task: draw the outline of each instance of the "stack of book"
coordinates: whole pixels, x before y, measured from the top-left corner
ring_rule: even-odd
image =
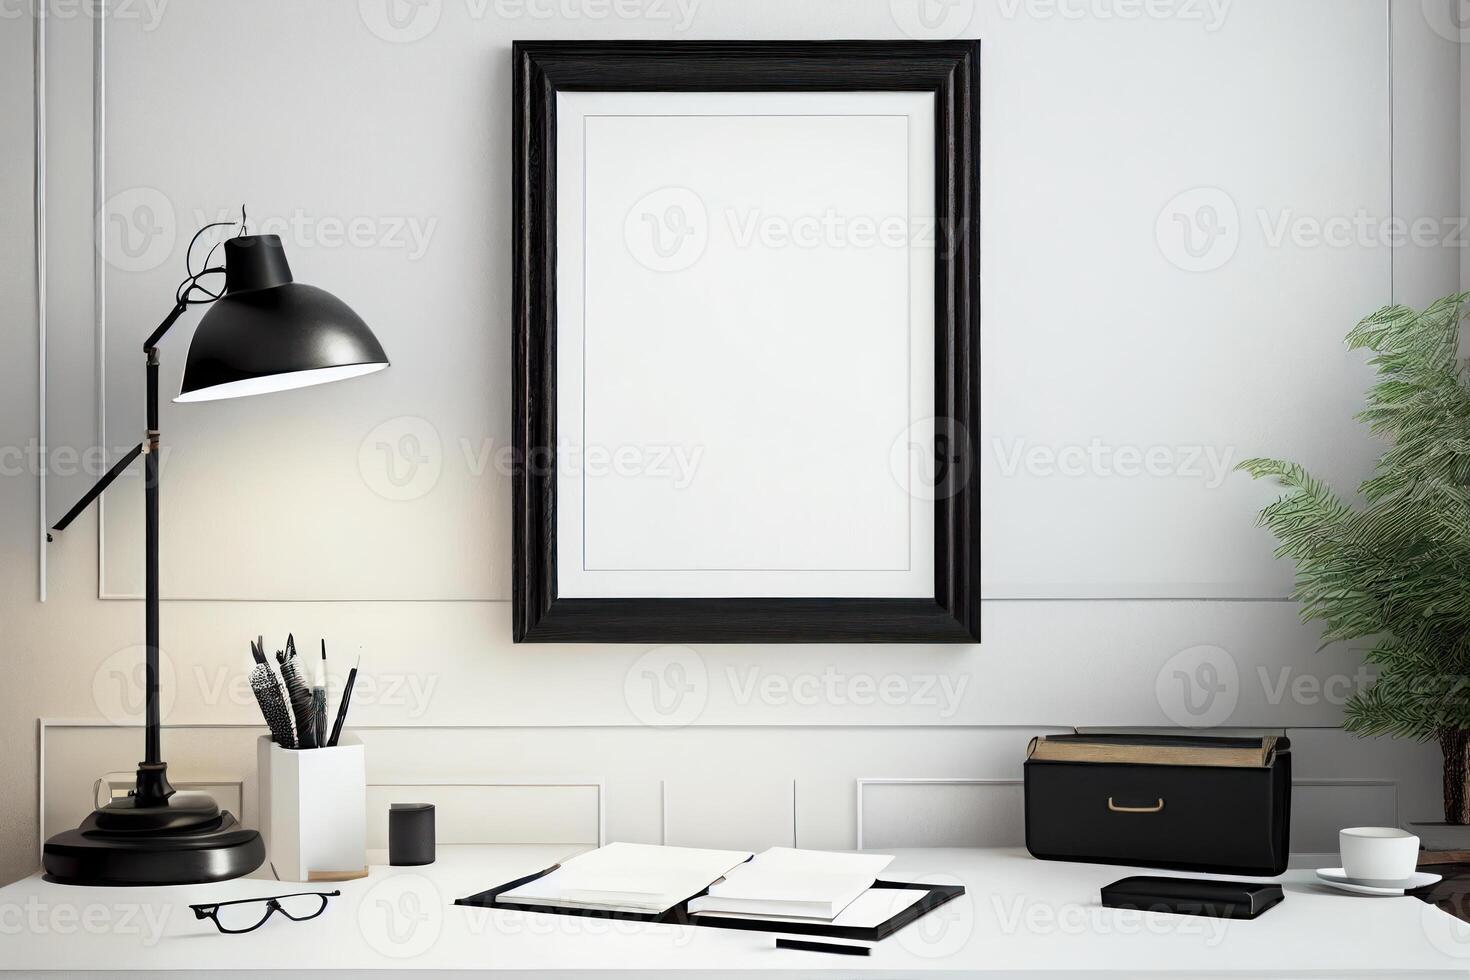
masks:
[[[893,860],[891,855],[841,853],[773,847],[727,873],[722,880],[711,885],[706,896],[694,899],[688,907],[691,913],[790,918],[831,921],[871,889],[877,876]]]
[[[704,890],[710,883],[751,858],[751,852],[645,845],[618,842],[571,858],[549,873],[499,895],[502,904],[637,913],[661,913]]]

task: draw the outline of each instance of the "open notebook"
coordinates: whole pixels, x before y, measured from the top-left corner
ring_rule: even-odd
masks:
[[[556,870],[499,895],[498,902],[508,905],[537,906],[619,912],[661,913],[704,890],[709,884],[752,857],[750,852],[660,846],[616,842],[565,861]]]

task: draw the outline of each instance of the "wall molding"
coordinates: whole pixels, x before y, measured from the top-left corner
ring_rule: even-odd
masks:
[[[368,781],[367,788],[422,787],[426,790],[439,787],[512,788],[573,788],[594,790],[597,847],[606,843],[607,805],[608,795],[606,781],[601,779],[559,780],[433,780],[388,779]],[[37,856],[41,858],[46,831],[46,784],[48,733],[52,730],[78,730],[142,732],[142,725],[123,725],[101,720],[65,720],[37,718]],[[171,773],[171,780],[178,789],[225,785],[238,787],[243,811],[248,803],[258,811],[256,774],[253,770],[242,774],[194,773],[178,771]],[[256,731],[264,734],[265,726],[234,723],[217,723],[208,725],[165,725],[164,729],[175,728]],[[411,726],[353,726],[356,731],[411,732],[426,730]],[[103,779],[108,773],[95,773],[95,780]],[[463,729],[468,726],[443,726]]]
[[[97,443],[105,452],[107,447],[106,320],[106,261],[104,252],[106,189],[106,16],[94,17],[92,62],[93,80],[93,155],[93,284],[95,427]],[[106,592],[104,558],[106,493],[97,500],[97,534],[96,547],[99,599]],[[104,9],[109,0],[95,0]]]
[[[354,725],[369,745],[368,779],[373,787],[397,787],[400,800],[441,787],[550,787],[546,792],[445,789],[444,804],[462,833],[474,834],[478,812],[488,813],[485,832],[493,836],[575,833],[579,839],[628,840],[704,846],[789,845],[847,850],[951,841],[1015,847],[1024,840],[1021,761],[1028,736],[1046,728],[909,726],[842,735],[802,726],[713,726],[691,726],[674,733],[646,726]],[[1362,748],[1362,759],[1343,765],[1344,754],[1359,749],[1339,728],[1322,735],[1291,729],[1304,743],[1297,767],[1294,825],[1298,851],[1322,851],[1343,821],[1378,824],[1421,817],[1438,807],[1438,763],[1408,744]],[[141,726],[98,720],[37,719],[37,828],[55,830],[57,821],[79,820],[88,788],[99,775],[128,772],[141,742]],[[169,754],[177,781],[243,781],[247,814],[255,803],[255,743],[264,725],[220,721],[209,725],[167,726],[175,750]],[[751,744],[782,748],[770,766],[749,767]],[[537,813],[566,817],[554,827],[526,821]],[[857,738],[858,751],[834,757],[833,745]]]
[[[605,781],[510,781],[504,780],[482,781],[429,781],[392,780],[388,781],[368,781],[367,789],[409,788],[431,790],[440,788],[529,789],[590,789],[596,792],[596,846],[600,847],[606,845],[606,814],[607,792]],[[525,843],[519,842],[444,840],[441,835],[439,843]],[[555,843],[585,843],[580,840]]]
[[[658,782],[659,790],[659,843],[666,846],[669,842],[670,814],[670,798],[667,779],[660,778]],[[790,846],[795,848],[800,846],[797,820],[798,810],[798,779],[792,778],[789,785],[790,821]],[[697,727],[689,725],[685,730]]]
[[[867,786],[887,785],[998,786],[1019,786],[1025,784],[1021,778],[940,778],[918,777],[863,777],[855,780],[856,792],[856,850],[865,850],[864,827],[864,791]]]
[[[37,356],[37,440],[39,449],[37,470],[38,494],[38,600],[44,603],[47,599],[48,553],[47,475],[49,456],[47,445],[47,295],[46,148],[46,99],[47,77],[46,68],[47,18],[40,5],[45,0],[38,0],[33,7],[33,183],[35,268],[34,273]]]

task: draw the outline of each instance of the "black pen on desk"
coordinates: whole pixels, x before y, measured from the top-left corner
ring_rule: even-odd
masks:
[[[866,946],[827,943],[779,937],[776,940],[776,948],[861,956],[870,955],[870,947]]]
[[[327,743],[328,747],[336,747],[345,721],[360,661],[356,662],[349,672],[340,700],[339,707],[333,728],[329,739]]]

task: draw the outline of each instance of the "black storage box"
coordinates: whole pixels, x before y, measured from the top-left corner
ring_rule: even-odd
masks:
[[[1285,737],[1247,738],[1135,735],[1070,735],[1033,739],[1024,768],[1026,845],[1035,858],[1243,875],[1279,875],[1288,861],[1291,781],[1290,742]]]

